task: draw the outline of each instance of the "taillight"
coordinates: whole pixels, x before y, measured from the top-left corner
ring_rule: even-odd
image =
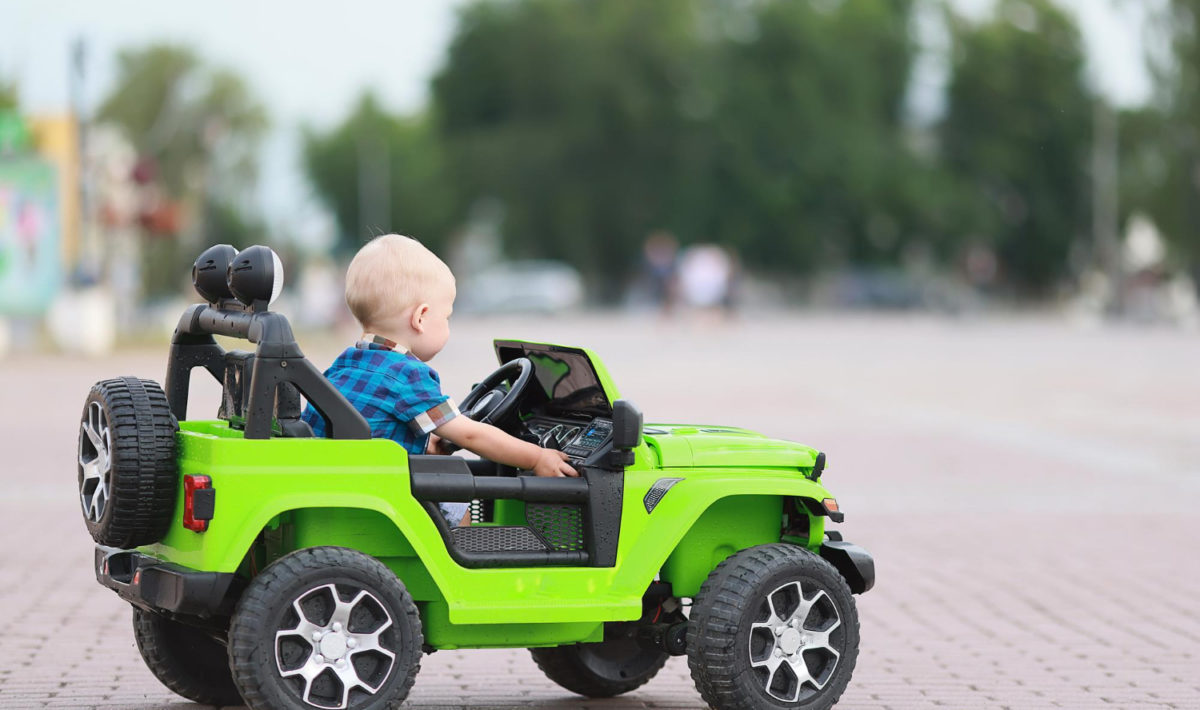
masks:
[[[214,517],[215,503],[215,491],[212,487],[210,476],[201,475],[185,475],[183,479],[184,487],[184,507],[182,524],[185,528],[197,532],[203,532],[207,530],[210,520]]]

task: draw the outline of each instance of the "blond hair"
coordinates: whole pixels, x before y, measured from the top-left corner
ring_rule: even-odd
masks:
[[[396,234],[388,234],[375,238],[360,249],[349,265],[346,276],[345,296],[348,307],[364,329],[368,329],[416,304],[428,301],[438,287],[454,284],[454,277],[447,265],[427,248],[414,239]]]

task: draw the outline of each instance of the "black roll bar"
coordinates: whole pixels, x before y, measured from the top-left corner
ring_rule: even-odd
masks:
[[[278,387],[286,383],[294,385],[327,421],[330,439],[371,439],[370,428],[363,416],[345,398],[304,356],[294,338],[289,322],[282,314],[264,311],[254,312],[230,301],[222,301],[219,309],[203,303],[190,306],[182,316],[172,338],[165,384],[168,402],[177,420],[186,419],[191,370],[201,365],[219,382],[224,382],[225,352],[214,340],[213,334],[248,340],[257,345],[249,382],[244,435],[246,439],[270,438]]]

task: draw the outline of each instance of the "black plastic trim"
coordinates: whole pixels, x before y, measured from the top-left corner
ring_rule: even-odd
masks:
[[[584,508],[583,522],[585,530],[584,538],[592,566],[612,568],[615,564],[621,526],[623,505],[624,473],[621,469],[612,470],[598,467],[582,466],[579,472],[588,484],[591,492],[589,504]]]
[[[232,573],[200,572],[162,561],[134,550],[127,550],[97,545],[94,554],[95,573],[98,582],[117,593],[121,598],[140,608],[150,611],[206,617],[231,615],[237,597],[229,593],[236,585],[236,576]]]
[[[488,500],[503,499],[552,503],[585,503],[589,500],[590,482],[584,478],[543,478],[532,476],[501,477],[497,476],[477,477],[471,471],[466,460],[452,456],[410,455],[409,461],[412,495],[421,501],[466,502],[476,499]]]
[[[208,488],[195,490],[192,492],[193,510],[193,518],[196,520],[212,520],[215,512],[215,502],[216,490],[212,487]]]
[[[846,541],[827,539],[820,547],[820,556],[830,562],[846,580],[853,594],[862,594],[874,587],[875,579],[875,572],[873,558],[864,548]]]

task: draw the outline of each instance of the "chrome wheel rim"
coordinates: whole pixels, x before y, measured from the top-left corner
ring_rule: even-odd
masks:
[[[104,515],[110,496],[112,461],[112,444],[111,433],[105,412],[99,402],[92,402],[88,405],[81,427],[78,450],[78,462],[81,470],[80,489],[80,497],[84,515],[89,522],[98,523]]]
[[[391,614],[378,598],[369,591],[346,584],[337,585],[330,583],[308,590],[295,599],[275,635],[275,656],[280,677],[290,681],[302,700],[312,707],[342,709],[351,706],[353,694],[376,695],[391,675],[395,664],[395,628]]]
[[[751,624],[748,648],[751,669],[768,695],[784,703],[794,703],[824,690],[838,665],[841,653],[834,647],[840,643],[842,621],[836,605],[826,592],[810,584],[809,595],[798,580],[780,586],[762,598],[757,614],[758,621]]]

